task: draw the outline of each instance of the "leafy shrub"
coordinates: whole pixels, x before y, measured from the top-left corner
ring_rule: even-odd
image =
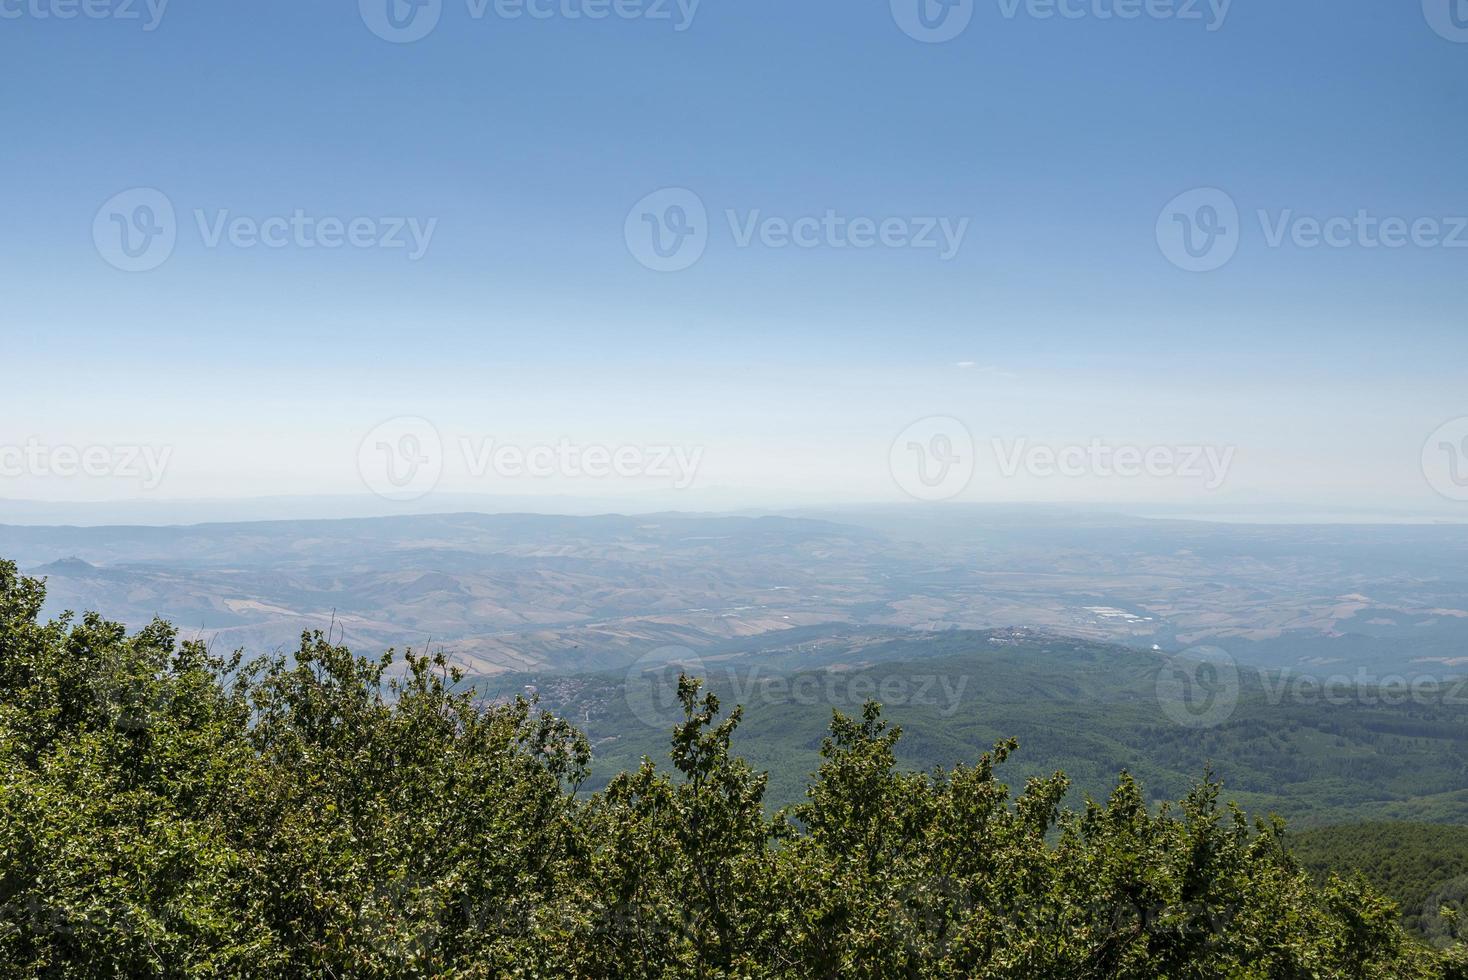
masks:
[[[1462,945],[1438,954],[1405,938],[1393,906],[1360,880],[1316,880],[1289,854],[1278,822],[1250,824],[1236,807],[1220,808],[1218,783],[1207,776],[1175,807],[1155,812],[1125,773],[1108,800],[1064,811],[1065,775],[1031,779],[1016,797],[997,775],[1016,743],[1003,742],[972,765],[927,773],[901,772],[892,754],[900,736],[869,703],[857,719],[835,714],[804,804],[768,817],[763,776],[729,751],[740,710],[721,718],[719,699],[686,677],[678,685],[684,716],[672,732],[671,771],[646,760],[589,798],[577,794],[591,757],[585,737],[528,702],[481,704],[442,657],[362,658],[314,633],[291,658],[219,658],[158,622],[132,635],[95,615],[40,623],[42,586],[0,562],[0,971],[9,976],[106,977],[1063,977],[1464,977]]]

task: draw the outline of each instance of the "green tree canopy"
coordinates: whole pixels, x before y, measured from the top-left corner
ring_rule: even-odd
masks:
[[[361,657],[315,633],[291,656],[218,658],[159,621],[132,634],[94,614],[41,622],[44,587],[0,561],[0,972],[15,977],[432,977],[783,978],[992,977],[1466,977],[1462,944],[1436,952],[1405,937],[1393,906],[1360,880],[1317,880],[1290,856],[1279,822],[1250,823],[1207,774],[1177,806],[1153,809],[1126,773],[1107,800],[1064,811],[1065,775],[1032,780],[1015,796],[998,776],[1014,742],[950,771],[901,772],[892,753],[900,736],[873,702],[856,718],[835,714],[804,804],[770,817],[764,805],[765,778],[730,751],[740,714],[684,677],[668,769],[647,760],[593,796],[577,792],[591,762],[587,740],[573,727],[525,702],[482,704],[442,656]]]

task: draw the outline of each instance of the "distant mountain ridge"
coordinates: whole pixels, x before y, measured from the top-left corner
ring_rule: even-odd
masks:
[[[884,714],[904,728],[901,761],[918,769],[954,765],[1006,736],[1021,741],[1010,768],[1015,777],[1043,776],[1062,768],[1075,780],[1075,794],[1105,792],[1115,771],[1130,770],[1155,799],[1171,798],[1210,765],[1224,782],[1226,795],[1257,815],[1278,811],[1296,827],[1366,818],[1468,824],[1468,716],[1452,698],[1453,684],[1406,703],[1374,703],[1369,688],[1347,703],[1273,694],[1278,680],[1245,667],[1224,679],[1237,703],[1204,725],[1180,725],[1173,701],[1196,710],[1198,693],[1158,682],[1164,671],[1180,665],[1173,656],[1034,630],[1006,630],[864,635],[860,642],[774,646],[751,653],[704,657],[666,668],[651,662],[617,673],[577,675],[503,675],[476,681],[489,696],[505,698],[532,688],[546,707],[578,723],[595,744],[593,788],[647,755],[661,759],[671,715],[668,695],[680,670],[701,676],[726,705],[746,708],[737,743],[743,756],[771,773],[770,798],[781,804],[798,800],[832,710],[853,713],[867,696],[884,703]]]
[[[1307,669],[1440,672],[1455,670],[1468,646],[1468,527],[1229,526],[1039,508],[916,508],[811,511],[787,516],[673,513],[641,515],[452,514],[158,527],[0,527],[0,552],[51,580],[48,610],[100,608],[137,627],[160,615],[224,648],[291,649],[302,630],[334,628],[360,650],[432,641],[473,671],[614,669],[667,645],[703,650],[730,643],[758,649],[766,637],[793,628],[860,626],[925,631],[1025,626],[1144,648],[1224,647],[1240,662]]]

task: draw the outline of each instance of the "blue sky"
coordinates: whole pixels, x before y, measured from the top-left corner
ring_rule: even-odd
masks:
[[[931,416],[961,420],[984,458],[996,440],[1054,445],[1225,446],[1238,450],[1229,481],[1210,491],[1187,479],[1003,476],[985,458],[957,498],[1307,504],[1462,511],[1422,474],[1423,441],[1444,421],[1468,416],[1468,247],[1367,248],[1353,229],[1347,247],[1270,246],[1265,222],[1358,215],[1443,223],[1468,212],[1468,46],[1432,5],[1234,0],[1224,17],[1199,2],[1200,19],[1104,17],[1116,0],[1071,0],[1072,19],[1004,0],[975,1],[967,29],[943,44],[909,38],[890,4],[702,0],[693,16],[584,18],[588,0],[555,0],[548,17],[473,16],[468,0],[444,0],[436,28],[413,44],[382,40],[353,3],[168,4],[153,31],[142,0],[138,18],[58,19],[68,0],[0,0],[0,56],[19,83],[0,108],[7,195],[0,336],[10,369],[0,400],[0,445],[168,447],[168,478],[146,489],[132,478],[0,472],[0,497],[66,500],[366,492],[357,449],[369,430],[399,416],[431,420],[449,456],[438,490],[594,494],[667,490],[656,477],[528,480],[463,472],[461,441],[699,447],[703,469],[685,499],[761,503],[904,498],[887,450],[904,427]],[[403,249],[210,246],[206,229],[223,216],[258,222],[299,211],[313,220],[369,218],[379,238],[401,218],[436,223],[420,259]],[[738,224],[826,215],[848,220],[967,223],[956,256],[914,247],[740,247]],[[176,210],[176,246],[157,269],[122,272],[100,255],[92,230],[105,201],[134,188],[156,188]],[[1213,272],[1184,272],[1158,247],[1159,216],[1170,200],[1197,188],[1219,188],[1238,208],[1236,255]],[[691,268],[661,273],[641,265],[624,232],[633,204],[662,188],[687,188],[707,210],[705,251]]]

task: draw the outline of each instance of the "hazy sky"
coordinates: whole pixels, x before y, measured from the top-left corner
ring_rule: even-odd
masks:
[[[0,234],[0,499],[66,500],[339,493],[682,493],[689,505],[907,499],[1164,501],[1245,507],[1266,502],[1468,512],[1468,421],[1468,388],[1468,217],[1468,61],[1468,12],[1445,1],[971,0],[869,0],[565,0],[176,3],[106,0],[0,0],[0,55],[13,85],[0,110],[6,220]]]

